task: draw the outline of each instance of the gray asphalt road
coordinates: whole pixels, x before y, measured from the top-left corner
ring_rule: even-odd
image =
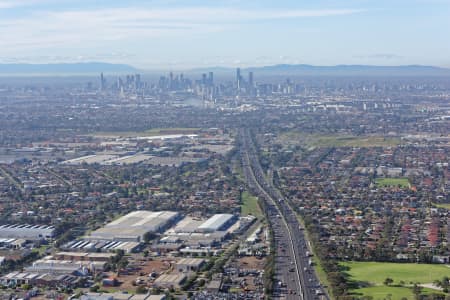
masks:
[[[258,159],[257,154],[248,130],[241,130],[241,157],[245,176],[249,186],[265,203],[265,209],[274,235],[276,268],[274,292],[273,297],[276,299],[328,299],[311,265],[311,260],[307,240],[295,214],[280,193],[273,185],[266,180]]]

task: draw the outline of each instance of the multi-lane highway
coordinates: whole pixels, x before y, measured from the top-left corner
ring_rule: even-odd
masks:
[[[303,230],[294,212],[278,190],[266,178],[259,162],[256,149],[250,134],[249,130],[243,128],[240,132],[240,151],[244,174],[250,189],[259,196],[264,203],[264,207],[274,235],[275,248],[275,265],[276,271],[273,297],[277,299],[300,299],[304,300],[317,299],[328,299],[311,265],[310,249]]]

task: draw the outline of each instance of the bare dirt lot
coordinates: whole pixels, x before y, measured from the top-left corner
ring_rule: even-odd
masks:
[[[119,282],[119,286],[111,288],[104,288],[106,289],[126,291],[135,291],[136,287],[135,283],[137,279],[141,279],[141,285],[146,285],[150,282],[149,278],[149,274],[153,272],[157,273],[158,275],[168,270],[174,261],[163,259],[155,259],[137,258],[132,260],[127,268],[126,272],[122,272],[118,277],[116,273],[111,272],[106,274],[112,277],[116,277]]]
[[[253,256],[249,256],[247,257],[242,257],[237,259],[238,267],[242,269],[248,269],[263,270],[264,268],[265,263],[265,259],[258,259],[257,257]]]

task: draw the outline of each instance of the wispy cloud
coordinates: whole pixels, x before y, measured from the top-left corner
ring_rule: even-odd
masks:
[[[197,7],[193,8],[157,9],[127,8],[86,11],[72,11],[49,13],[50,16],[54,16],[66,19],[95,18],[107,21],[140,20],[159,20],[209,22],[219,22],[237,20],[245,21],[246,20],[256,20],[279,19],[309,17],[322,17],[354,14],[364,11],[357,9],[312,10],[298,10],[293,9],[285,10],[247,10],[228,8]]]
[[[0,40],[0,46],[27,47],[65,45],[72,43],[111,41],[125,40],[138,37],[142,38],[147,37],[179,35],[214,32],[228,29],[240,23],[291,18],[304,18],[336,16],[354,14],[362,11],[351,9],[325,10],[246,10],[226,8],[201,7],[191,8],[158,9],[129,8],[65,11],[52,11],[36,12],[25,18],[0,19],[0,36],[8,36],[12,38]],[[6,6],[11,5],[12,1],[0,1],[0,5]],[[18,1],[26,4],[26,0]]]
[[[368,59],[387,60],[397,60],[402,59],[405,57],[396,54],[388,53],[376,53],[374,54],[366,55],[362,55],[354,56],[354,58],[361,59]]]
[[[14,1],[4,1],[0,0],[0,9],[5,9],[14,7],[18,6],[18,2]]]
[[[8,9],[23,6],[36,5],[34,4],[40,3],[43,1],[41,0],[0,0],[0,9]]]
[[[215,34],[238,32],[244,24],[258,24],[265,21],[275,22],[287,19],[314,18],[325,18],[356,14],[364,11],[356,9],[318,9],[314,10],[284,9],[273,10],[263,9],[248,9],[212,6],[164,8],[158,5],[154,8],[144,7],[103,8],[87,9],[44,9],[48,4],[63,0],[0,0],[0,8],[12,8],[17,6],[45,3],[45,6],[35,5],[23,14],[6,15],[0,19],[0,55],[2,62],[31,62],[104,61],[126,63],[145,60],[149,64],[161,64],[164,60],[166,65],[173,57],[177,57],[177,65],[189,63],[187,59],[180,59],[180,54],[166,54],[160,49],[174,44],[181,45],[187,43],[193,38],[208,38]],[[220,60],[198,58],[197,63],[203,59],[205,64],[242,64],[242,59],[234,57]],[[153,47],[159,56],[151,56],[152,48],[145,57],[143,47]],[[274,59],[257,59],[258,64],[268,63]],[[186,54],[180,49],[179,53]]]
[[[72,55],[28,55],[18,56],[0,57],[0,63],[22,63],[45,62],[51,63],[56,62],[74,62],[97,61],[103,61],[118,62],[135,57],[135,55],[127,52],[116,52],[114,51],[109,53],[95,53]]]

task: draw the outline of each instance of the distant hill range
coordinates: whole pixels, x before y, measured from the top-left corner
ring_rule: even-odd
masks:
[[[325,66],[317,66],[302,64],[290,65],[292,64],[281,64],[278,65],[258,67],[240,68],[245,77],[245,72],[253,71],[256,75],[275,76],[279,75],[290,76],[450,76],[450,69],[430,66],[415,65],[395,66],[383,66],[361,65],[347,65]],[[212,71],[216,73],[225,73],[234,74],[235,70],[236,69],[220,67],[212,67],[214,68],[195,69],[191,71],[192,73],[207,72]]]
[[[326,66],[316,66],[304,64],[281,64],[269,66],[241,68],[242,74],[244,77],[246,72],[253,71],[256,76],[450,76],[450,69],[430,66],[415,65],[395,66],[348,65]],[[132,66],[124,64],[117,64],[98,62],[85,62],[81,63],[64,63],[42,64],[0,64],[0,74],[5,75],[56,75],[63,74],[68,75],[87,74],[91,75],[103,72],[108,74],[141,73],[164,73],[164,71],[150,71],[140,70]],[[219,75],[235,76],[235,68],[223,67],[210,67],[189,70],[184,73],[202,73],[213,72]]]
[[[114,64],[98,62],[88,62],[84,63],[66,63],[44,64],[0,64],[0,74],[11,74],[32,75],[39,74],[43,75],[48,74],[98,74],[102,72],[109,73],[126,73],[137,72],[138,70],[130,65],[120,64]]]

